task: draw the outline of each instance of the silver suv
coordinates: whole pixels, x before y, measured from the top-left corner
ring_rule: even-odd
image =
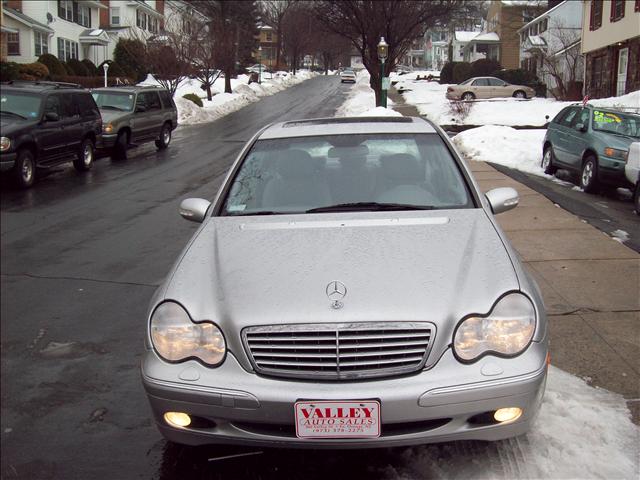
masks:
[[[93,97],[100,110],[103,122],[102,148],[110,150],[113,158],[126,158],[126,152],[128,147],[133,144],[138,144],[154,140],[158,150],[167,148],[171,140],[172,131],[177,127],[177,109],[170,93],[165,89],[158,87],[148,87],[132,86],[130,87],[120,87],[100,88],[92,90]]]

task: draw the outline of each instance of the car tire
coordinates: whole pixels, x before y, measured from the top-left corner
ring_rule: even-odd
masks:
[[[169,123],[165,122],[162,127],[159,138],[155,140],[155,144],[158,149],[162,150],[166,149],[171,141],[171,127]]]
[[[544,149],[543,158],[541,162],[541,166],[543,169],[545,174],[551,175],[555,175],[558,169],[554,164],[555,157],[553,151],[553,147],[549,146]]]
[[[13,168],[13,179],[15,184],[20,188],[30,188],[35,181],[36,171],[36,162],[33,153],[28,149],[22,149],[17,153],[16,162]]]
[[[115,143],[112,149],[111,157],[116,160],[126,160],[127,158],[128,133],[124,131],[119,132]]]
[[[475,100],[476,97],[475,96],[472,92],[465,92],[461,97],[462,100],[467,101],[471,101]]]
[[[513,93],[513,97],[515,98],[526,99],[527,97],[526,93],[524,91],[518,90]]]
[[[95,148],[93,143],[91,139],[87,138],[82,142],[79,150],[77,154],[77,158],[73,162],[74,166],[77,171],[86,171],[90,170],[93,164],[95,153]]]
[[[585,193],[596,193],[598,189],[598,165],[596,157],[592,155],[588,155],[584,160],[580,174],[580,186]]]
[[[635,209],[636,215],[640,216],[640,182],[639,180],[636,184],[633,197],[633,201]]]

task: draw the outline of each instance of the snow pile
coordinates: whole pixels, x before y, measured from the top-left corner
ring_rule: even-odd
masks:
[[[640,441],[640,429],[632,423],[623,397],[605,390],[591,387],[582,380],[554,367],[550,367],[546,392],[540,413],[531,430],[526,436],[492,443],[466,441],[416,447],[405,449],[396,465],[385,467],[384,477],[390,479],[403,479],[498,478],[511,480],[524,478],[573,479],[637,479],[639,475],[638,457]]]
[[[395,86],[398,91],[402,91],[405,101],[409,104],[415,105],[420,113],[436,123],[442,125],[462,123],[468,125],[542,126],[547,122],[546,115],[551,119],[565,107],[576,102],[564,102],[546,98],[536,98],[528,100],[523,100],[512,98],[499,98],[472,102],[472,106],[469,115],[461,121],[452,117],[449,106],[450,102],[446,98],[447,84],[441,85],[435,82],[414,81],[402,78]],[[589,100],[591,105],[603,107],[640,108],[640,90],[622,96],[603,99]]]
[[[370,75],[366,70],[362,70],[357,77],[356,84],[352,87],[346,100],[338,109],[336,113],[336,117],[343,117],[368,115],[370,110],[375,109],[375,94],[369,85],[370,79]],[[387,98],[387,106],[393,105],[393,101]]]
[[[618,229],[612,232],[611,231],[612,238],[620,243],[623,243],[629,240],[629,233],[623,230]]]
[[[543,176],[544,172],[540,166],[542,157],[542,143],[547,130],[541,129],[527,129],[519,130],[506,126],[488,125],[471,129],[460,133],[453,138],[453,142],[463,156],[471,160],[492,162],[529,173]]]
[[[357,116],[367,117],[376,116],[401,116],[403,115],[394,110],[380,106],[366,111],[359,114]]]
[[[262,83],[255,83],[248,84],[249,76],[242,74],[235,79],[231,78],[231,86],[233,93],[224,93],[225,78],[218,78],[211,89],[214,95],[211,101],[206,99],[206,91],[201,88],[201,82],[196,79],[185,79],[179,86],[175,93],[174,98],[178,111],[178,123],[187,125],[210,122],[239,109],[249,104],[257,101],[262,97],[274,94],[308,79],[318,74],[302,70],[297,72],[295,76],[287,72],[263,73],[261,77]],[[202,99],[203,107],[199,107],[192,102],[183,98],[184,95],[189,93],[197,95]],[[157,81],[150,73],[140,85],[159,85]]]

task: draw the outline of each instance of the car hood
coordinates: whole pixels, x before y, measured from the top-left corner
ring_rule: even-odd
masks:
[[[347,322],[400,320],[433,322],[449,338],[457,321],[469,313],[487,313],[501,294],[519,288],[518,278],[502,240],[484,210],[479,208],[422,212],[379,212],[249,217],[212,217],[203,225],[168,279],[164,298],[176,300],[186,307],[194,320],[212,320],[219,324],[227,336],[236,336],[244,326],[287,323]],[[325,291],[331,281],[341,281],[348,290],[341,309],[333,309]]]
[[[116,122],[126,116],[130,115],[132,113],[128,111],[119,111],[103,109],[100,109],[100,113],[104,124],[111,122]]]
[[[32,127],[38,123],[38,121],[31,119],[21,119],[8,115],[0,115],[0,127],[2,131],[2,136],[10,136],[26,128]]]

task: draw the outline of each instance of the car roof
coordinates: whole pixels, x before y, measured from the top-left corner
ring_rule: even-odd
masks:
[[[14,81],[2,82],[2,86],[3,90],[16,90],[34,93],[41,93],[49,91],[74,91],[87,92],[81,85],[70,83],[42,81],[19,81]]]
[[[109,91],[131,93],[143,91],[156,91],[167,90],[160,86],[148,85],[125,85],[127,86],[122,86],[100,87],[90,89],[93,91]]]
[[[399,133],[436,133],[435,129],[431,123],[423,119],[415,117],[341,117],[337,118],[324,118],[292,121],[276,123],[265,128],[259,136],[259,139],[271,139],[312,136],[316,136],[382,133],[392,134]]]

